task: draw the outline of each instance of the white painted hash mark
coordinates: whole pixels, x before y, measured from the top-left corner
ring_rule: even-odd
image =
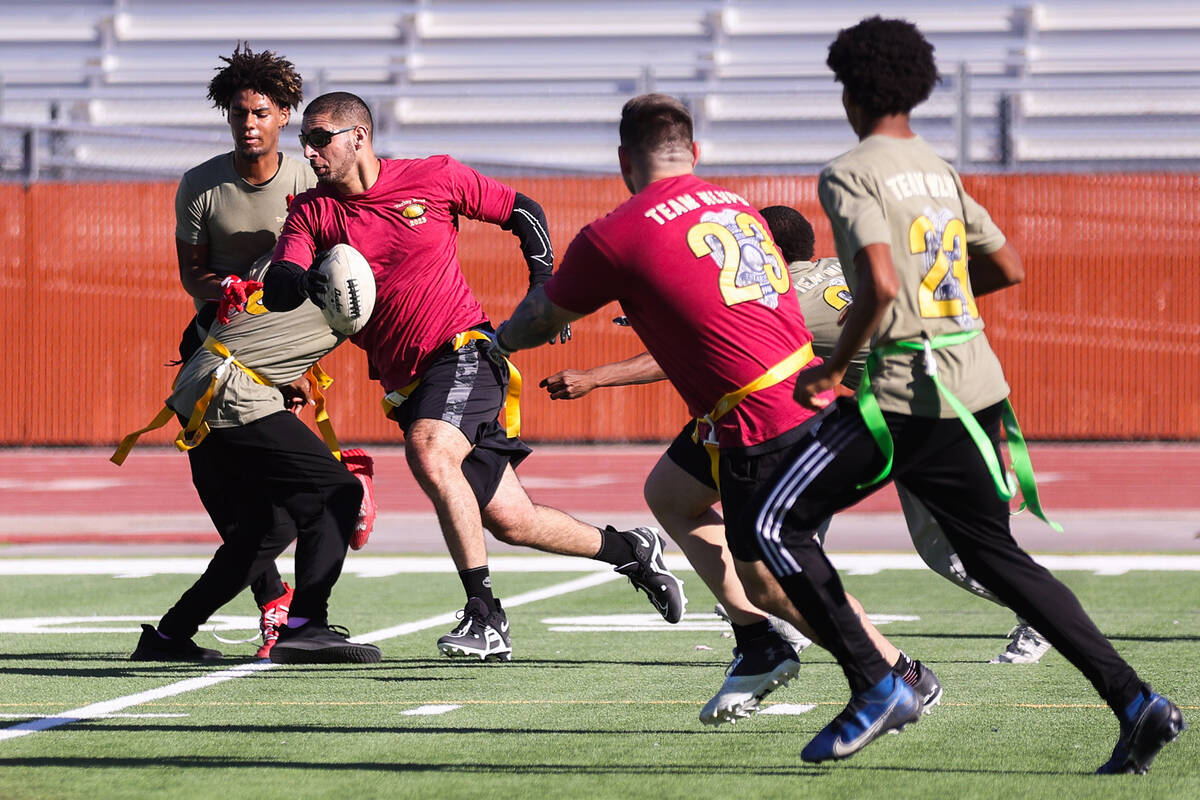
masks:
[[[778,703],[763,707],[758,713],[761,715],[798,715],[806,713],[816,708],[816,704]]]
[[[401,712],[402,716],[430,716],[444,714],[461,708],[461,705],[447,704],[432,704],[421,706]]]

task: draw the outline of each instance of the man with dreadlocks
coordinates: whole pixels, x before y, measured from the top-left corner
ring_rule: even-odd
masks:
[[[196,304],[197,314],[184,332],[180,346],[181,361],[187,361],[201,346],[214,320],[224,287],[246,277],[255,259],[272,251],[292,198],[316,185],[316,178],[309,166],[279,151],[279,136],[302,99],[302,79],[291,62],[270,51],[253,52],[247,44],[237,45],[208,85],[208,98],[226,114],[235,148],[185,172],[176,195],[176,245],[181,283]],[[200,447],[188,451],[194,484],[223,541],[228,542],[236,524],[237,505],[214,447]],[[251,579],[251,588],[261,612],[260,629],[263,641],[256,656],[267,658],[288,615],[293,592],[281,578],[273,562],[269,562]],[[291,518],[279,508],[265,540],[282,548],[297,535]],[[305,379],[279,387],[288,409],[298,414],[308,399]],[[366,481],[370,471],[369,456],[347,450],[344,461]],[[238,285],[228,287],[236,294]]]

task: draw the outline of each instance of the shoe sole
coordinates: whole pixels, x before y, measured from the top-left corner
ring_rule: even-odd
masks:
[[[269,659],[272,663],[285,664],[369,663],[377,663],[381,661],[381,652],[378,648],[351,645],[347,646],[339,646],[317,649],[302,649],[285,647],[277,644],[271,651]]]
[[[941,703],[943,696],[943,690],[940,685],[935,692],[927,699],[922,701],[922,706],[921,711],[922,715],[929,715],[933,713],[933,708]]]
[[[512,660],[512,648],[504,651],[481,651],[450,644],[439,644],[439,651],[445,656],[450,658],[467,657],[477,657],[481,662],[492,661],[500,661],[507,662]]]
[[[768,695],[777,689],[785,686],[798,675],[800,667],[799,662],[790,661],[783,665],[783,671],[773,671],[766,682],[766,686],[746,700],[719,707],[710,712],[707,703],[700,715],[700,720],[703,724],[718,726],[723,723],[735,724],[740,719],[748,718],[757,711],[762,700]]]
[[[197,657],[193,658],[172,657],[157,655],[148,655],[135,653],[131,655],[129,660],[137,662],[183,663],[205,664],[221,662],[222,656],[201,658]]]
[[[1053,648],[1048,647],[1034,655],[1022,655],[1010,656],[1006,652],[990,660],[988,663],[993,664],[1034,664],[1039,663],[1041,658]]]

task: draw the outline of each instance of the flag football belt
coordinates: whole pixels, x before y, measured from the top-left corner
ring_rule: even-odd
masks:
[[[503,407],[505,418],[505,433],[508,438],[515,438],[520,435],[521,423],[519,404],[522,386],[522,376],[511,360],[505,357],[505,362],[509,370],[509,380]],[[381,401],[384,414],[390,418],[393,411],[401,406],[411,395],[422,380],[418,378],[402,388],[388,392]],[[459,350],[469,342],[477,340],[491,341],[490,337],[478,330],[469,330],[456,334],[449,342],[452,352]]]
[[[715,433],[715,422],[735,408],[739,403],[752,393],[772,387],[792,376],[810,362],[814,356],[811,341],[769,369],[757,378],[738,389],[721,396],[711,412],[704,416],[697,418],[692,435],[693,442],[703,444],[709,456],[711,472],[714,483],[719,488],[718,466],[719,460],[719,448]],[[707,435],[702,441],[699,437],[699,427],[702,423],[708,426]]]
[[[204,349],[224,360],[214,370],[206,390],[197,401],[185,426],[175,438],[174,443],[178,450],[185,452],[198,446],[211,430],[204,418],[213,395],[230,365],[237,367],[258,384],[270,387],[274,384],[237,360],[223,344],[210,335],[202,345]],[[327,411],[324,392],[334,380],[315,362],[304,375],[310,381],[310,389],[314,402],[315,420],[324,441],[334,456],[340,460],[340,447]],[[173,409],[165,405],[148,425],[125,436],[121,441],[110,460],[119,466],[123,463],[141,435],[165,426],[176,413]]]
[[[870,384],[870,376],[879,366],[884,357],[914,352],[923,352],[925,374],[930,378],[940,395],[958,416],[985,461],[999,497],[1006,501],[1014,497],[1019,486],[1023,501],[1018,511],[1028,507],[1033,514],[1058,532],[1062,526],[1048,519],[1041,505],[1026,443],[1010,402],[1006,398],[1002,412],[1002,419],[1016,480],[1017,487],[1001,464],[994,446],[972,413],[940,380],[933,350],[967,342],[980,334],[980,329],[940,335],[930,339],[925,336],[918,340],[903,340],[881,345],[873,350],[867,360],[857,392],[858,407],[863,420],[884,457],[885,463],[880,473],[871,480],[855,488],[864,489],[879,483],[891,473],[894,451],[893,440]]]

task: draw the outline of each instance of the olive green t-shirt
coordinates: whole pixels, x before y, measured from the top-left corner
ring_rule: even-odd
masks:
[[[233,152],[214,157],[187,171],[181,179],[175,198],[177,240],[193,245],[209,245],[209,269],[221,277],[234,273],[242,278],[258,257],[273,250],[287,214],[289,199],[317,185],[316,178],[308,164],[281,154],[280,166],[274,177],[265,184],[255,185],[240,177],[234,169]],[[205,301],[197,300],[196,307],[200,309]]]
[[[237,360],[273,385],[267,386],[258,383],[234,364],[226,365],[207,408],[205,418],[212,429],[241,426],[283,410],[283,398],[275,386],[297,380],[313,364],[345,339],[330,328],[319,309],[308,300],[290,312],[270,312],[261,306],[261,290],[250,297],[246,311],[237,314],[226,324],[214,323],[208,334],[223,344]],[[166,405],[189,419],[196,403],[208,388],[211,378],[225,359],[201,348],[184,363]],[[249,278],[260,280],[270,262],[270,254],[265,254],[248,272]]]
[[[831,356],[841,332],[838,319],[843,309],[853,301],[840,262],[834,258],[822,258],[815,261],[796,261],[788,265],[793,287],[797,294],[806,326],[813,336],[812,346],[815,354],[826,360]],[[864,347],[852,359],[843,378],[843,383],[852,390],[858,386],[870,347]]]
[[[852,292],[856,287],[854,256],[868,244],[889,244],[900,285],[898,296],[888,309],[872,339],[873,346],[984,328],[971,289],[967,266],[969,253],[992,253],[1004,245],[1005,237],[982,206],[967,194],[956,171],[934,153],[922,138],[904,139],[875,134],[825,167],[817,184],[820,201],[832,224],[837,252]],[[970,341],[934,351],[941,382],[973,412],[1005,399],[1010,391],[999,363],[983,332]],[[918,352],[887,357],[870,379],[882,410],[925,417],[955,417],[925,372],[923,355]]]

